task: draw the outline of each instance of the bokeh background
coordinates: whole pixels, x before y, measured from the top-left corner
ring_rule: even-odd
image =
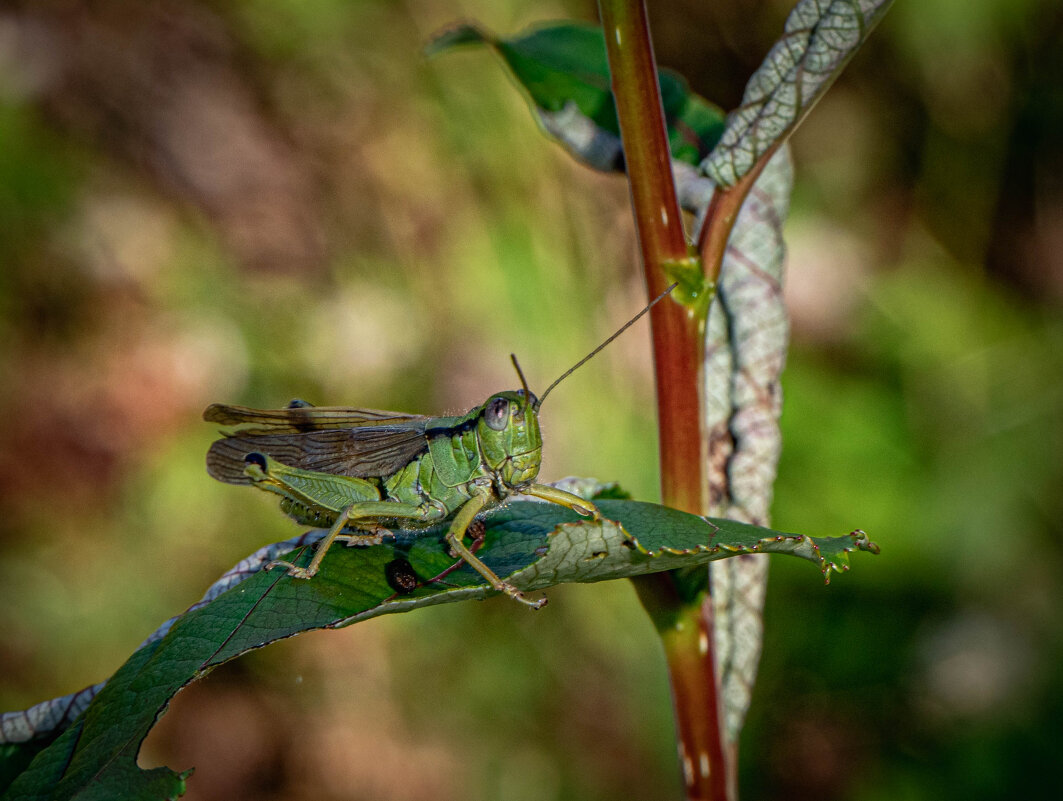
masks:
[[[213,433],[198,415],[213,400],[277,407],[292,398],[439,413],[464,409],[513,382],[507,355],[514,350],[540,389],[644,303],[624,180],[582,169],[539,134],[522,99],[487,52],[467,51],[424,62],[418,48],[441,26],[470,17],[503,34],[543,19],[594,17],[587,0],[158,1],[4,0],[0,19],[0,709],[18,709],[106,678],[156,625],[194,601],[219,573],[259,546],[297,533],[266,496],[209,481],[202,460]],[[772,519],[783,530],[833,535],[864,527],[884,549],[826,587],[807,562],[774,560],[761,675],[741,748],[743,799],[985,799],[1041,797],[1063,743],[1063,551],[1063,11],[1055,0],[901,1],[794,138],[797,184],[787,229],[793,345],[785,377],[784,448]],[[141,764],[196,769],[188,799],[677,799],[680,793],[663,656],[628,584],[556,588],[544,612],[530,614],[503,600],[452,605],[296,638],[236,661],[182,692],[143,748]],[[656,499],[656,452],[647,330],[638,327],[568,381],[545,408],[546,480],[574,473],[619,481],[639,498]],[[698,92],[729,109],[780,30],[789,2],[663,0],[650,4],[659,61],[684,73]]]

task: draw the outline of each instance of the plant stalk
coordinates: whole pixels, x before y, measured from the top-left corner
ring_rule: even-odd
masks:
[[[666,264],[686,261],[691,256],[674,187],[667,135],[645,9],[641,0],[600,0],[601,12],[634,212],[649,297],[656,297],[672,282],[663,270]],[[702,438],[690,435],[700,428],[700,381],[702,366],[704,323],[693,311],[676,302],[662,302],[651,311],[660,440],[662,499],[666,505],[703,515],[708,499]]]
[[[600,9],[638,236],[649,296],[660,294],[671,281],[666,272],[667,265],[688,262],[690,252],[675,191],[669,146],[644,0],[598,0]],[[660,633],[668,660],[686,797],[692,801],[730,801],[728,777],[734,773],[725,756],[718,699],[712,626],[701,614],[704,590],[692,597],[680,592],[677,576],[658,573],[635,582],[639,595]],[[702,405],[705,319],[692,308],[677,302],[663,302],[652,308],[651,319],[660,441],[661,489],[663,504],[696,514],[708,514],[708,443],[703,424]]]

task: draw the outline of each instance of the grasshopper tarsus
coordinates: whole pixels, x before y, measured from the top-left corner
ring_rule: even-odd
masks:
[[[275,560],[268,563],[264,566],[263,571],[269,571],[277,567],[282,567],[286,568],[286,574],[290,577],[304,579],[310,579],[316,574],[316,570],[312,571],[283,560]]]
[[[546,606],[546,602],[550,600],[545,595],[535,600],[526,599],[523,594],[515,590],[514,591],[515,595],[511,593],[506,593],[509,597],[522,603],[530,609],[541,609]]]
[[[495,589],[513,599],[529,607],[534,610],[540,609],[547,604],[548,600],[545,596],[535,600],[531,600],[525,597],[523,593],[515,587],[507,582],[500,582]]]

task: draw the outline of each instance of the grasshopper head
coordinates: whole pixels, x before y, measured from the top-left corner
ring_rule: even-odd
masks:
[[[487,463],[500,473],[503,483],[511,488],[532,482],[538,474],[541,458],[542,442],[534,396],[524,390],[495,393],[482,407],[477,424],[478,437]]]
[[[542,440],[538,422],[538,413],[545,398],[558,384],[599,352],[634,323],[675,288],[678,283],[673,283],[623,326],[551,384],[539,399],[530,392],[515,355],[510,356],[521,382],[522,390],[494,394],[481,408],[477,424],[478,437],[486,463],[499,474],[503,483],[511,488],[529,484],[537,477],[541,462]]]

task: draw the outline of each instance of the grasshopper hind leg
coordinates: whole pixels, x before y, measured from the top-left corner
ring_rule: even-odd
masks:
[[[395,536],[393,531],[380,527],[374,527],[373,531],[362,534],[351,533],[343,534],[333,534],[331,528],[324,538],[315,543],[317,550],[317,554],[324,555],[333,542],[346,542],[349,547],[365,547],[379,545]],[[284,560],[275,560],[268,563],[264,569],[268,570],[278,567],[285,567],[289,576],[306,579],[312,578],[318,571],[321,560],[315,555],[314,559],[306,569]],[[342,531],[345,519],[341,516],[340,522]]]
[[[294,578],[309,579],[315,575],[333,542],[346,540],[356,545],[367,545],[378,544],[386,534],[393,536],[392,532],[375,524],[379,519],[405,519],[426,523],[440,518],[446,513],[432,505],[420,505],[390,501],[366,501],[354,503],[342,510],[324,538],[320,541],[313,559],[305,568],[280,560],[269,563],[265,569],[282,566],[287,568],[288,575]],[[356,534],[342,534],[344,528],[351,524],[358,526],[361,520],[372,522],[372,532],[364,536]],[[374,542],[377,537],[382,538]]]

